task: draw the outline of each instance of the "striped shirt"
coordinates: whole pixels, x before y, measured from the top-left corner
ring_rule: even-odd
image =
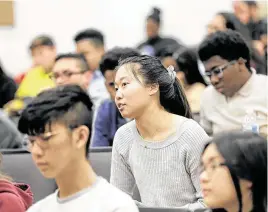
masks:
[[[185,207],[191,210],[204,207],[199,181],[198,166],[199,168],[201,154],[205,143],[209,137],[201,127],[193,120],[178,116],[177,123],[177,131],[165,140],[160,142],[152,142],[143,140],[137,131],[135,120],[128,123],[121,127],[115,135],[112,156],[111,183],[123,191],[133,196],[133,190],[137,185],[141,197],[142,205],[149,207]]]

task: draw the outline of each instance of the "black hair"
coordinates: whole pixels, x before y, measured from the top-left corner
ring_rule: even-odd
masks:
[[[229,169],[233,180],[239,178],[248,180],[252,182],[252,192],[253,208],[252,212],[265,212],[267,205],[267,140],[263,137],[256,134],[251,133],[239,132],[229,132],[220,134],[214,137],[210,142],[216,145],[217,149],[223,157],[225,159],[225,163]],[[238,196],[240,207],[239,211],[242,211],[242,198],[239,183],[234,182]],[[205,150],[209,145],[206,145]]]
[[[191,112],[189,105],[182,88],[178,80],[175,75],[171,74],[162,64],[160,60],[156,57],[149,56],[145,55],[141,55],[143,56],[130,57],[123,60],[119,62],[119,67],[128,64],[137,64],[141,67],[137,69],[132,65],[132,72],[138,81],[140,79],[136,76],[140,74],[143,78],[145,84],[153,84],[157,83],[159,85],[160,97],[160,103],[168,112],[189,118],[193,118]]]
[[[69,129],[73,129],[82,125],[84,125],[88,128],[90,132],[86,146],[86,156],[88,155],[92,122],[92,103],[88,95],[84,92],[80,86],[76,85],[64,85],[66,86],[61,86],[41,92],[38,96],[34,98],[32,102],[24,109],[19,120],[18,125],[19,132],[30,135],[38,135],[44,133],[46,126],[51,127],[52,122],[60,122],[66,125]]]
[[[225,20],[225,27],[228,29],[236,31],[240,33],[243,37],[249,46],[250,46],[251,39],[252,40],[250,31],[248,27],[242,23],[241,22],[233,13],[227,12],[219,12],[218,15],[221,15]]]
[[[48,46],[52,47],[55,46],[55,43],[51,37],[47,35],[40,35],[36,37],[32,40],[32,41],[29,47],[30,50],[32,50],[36,48],[36,47],[43,46]]]
[[[77,43],[82,40],[88,40],[92,41],[93,44],[97,47],[103,47],[104,45],[104,38],[103,34],[99,31],[95,29],[87,29],[80,32],[74,37],[74,41]]]
[[[234,14],[233,13],[225,12],[219,12],[218,15],[221,15],[225,20],[225,25],[227,29],[236,30],[235,21],[238,20]]]
[[[71,53],[68,53],[64,54],[60,54],[56,57],[55,62],[56,62],[62,59],[74,59],[78,61],[81,69],[83,71],[88,71],[90,69],[86,59],[84,55],[83,54]]]
[[[159,8],[155,7],[154,6],[151,13],[147,18],[147,20],[150,19],[157,23],[159,26],[161,23],[161,10]]]
[[[141,54],[136,50],[137,49],[116,47],[108,51],[104,54],[102,58],[99,66],[101,73],[102,71],[103,76],[107,70],[115,70],[118,65],[119,60],[122,59],[120,60],[124,59],[128,57],[138,56]]]
[[[178,71],[182,71],[184,73],[187,83],[191,85],[198,82],[204,84],[205,86],[207,85],[204,80],[204,79],[200,73],[198,65],[198,59],[197,50],[194,48],[183,48],[173,54],[174,59],[175,59],[179,69]]]
[[[258,6],[257,1],[242,1],[245,3],[250,7],[257,7]]]
[[[166,57],[172,57],[173,54],[180,48],[179,44],[175,45],[166,45],[161,47],[156,50],[155,56],[161,59],[165,58]]]
[[[250,50],[246,42],[241,35],[241,34],[235,31],[231,30],[226,30],[228,31],[219,31],[212,34],[206,37],[202,42],[199,47],[198,54],[201,60],[202,61],[206,61],[210,59],[211,57],[215,56],[219,56],[224,59],[229,60],[227,61],[237,60],[242,57],[242,58],[246,60],[246,66],[250,72]]]

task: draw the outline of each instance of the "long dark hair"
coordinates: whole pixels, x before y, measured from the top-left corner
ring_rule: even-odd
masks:
[[[185,78],[188,84],[191,85],[198,82],[204,84],[206,87],[207,85],[204,80],[204,79],[200,73],[198,65],[198,58],[197,49],[191,47],[189,48],[183,48],[179,50],[173,54],[173,58],[175,59],[179,69],[178,71],[182,71],[185,75]]]
[[[141,68],[134,68],[137,66],[132,66],[131,71],[138,81],[139,80],[137,76],[139,73],[143,78],[146,85],[152,84],[158,84],[160,92],[160,103],[168,112],[179,115],[189,118],[193,118],[191,112],[188,102],[181,86],[177,78],[176,79],[176,74],[173,75],[172,71],[169,71],[164,67],[159,59],[155,57],[144,55],[140,56],[132,57],[119,61],[119,67],[128,64],[138,64]]]
[[[235,132],[229,132],[216,136],[212,139],[210,143],[214,143],[220,153],[224,158],[226,164],[229,169],[234,182],[239,202],[240,207],[238,212],[242,211],[242,195],[240,189],[239,183],[236,183],[237,179],[236,178],[246,179],[252,182],[252,194],[253,208],[252,212],[265,212],[267,208],[267,140],[259,135],[251,133]],[[206,149],[208,145],[204,148]]]

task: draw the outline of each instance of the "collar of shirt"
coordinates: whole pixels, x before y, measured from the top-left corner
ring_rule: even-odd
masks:
[[[100,70],[95,70],[93,74],[92,82],[93,81],[97,79],[102,78],[103,78],[103,76]]]
[[[237,94],[245,97],[249,96],[252,89],[252,86],[254,86],[254,79],[256,76],[256,70],[253,68],[251,68],[252,74],[250,78],[248,80],[240,89],[237,93]]]

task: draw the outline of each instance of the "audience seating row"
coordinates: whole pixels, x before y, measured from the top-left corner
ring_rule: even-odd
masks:
[[[48,195],[54,192],[58,188],[54,180],[44,178],[34,164],[30,153],[24,149],[0,149],[2,156],[2,172],[12,177],[15,182],[21,182],[29,184],[34,194],[34,203],[44,198]],[[112,147],[101,147],[99,148],[90,148],[89,160],[92,167],[99,176],[101,176],[109,181],[110,177],[111,161],[111,157]],[[154,208],[140,208],[140,212],[187,212],[187,210],[181,209]],[[134,196],[134,200],[140,201],[138,189],[135,189]]]

